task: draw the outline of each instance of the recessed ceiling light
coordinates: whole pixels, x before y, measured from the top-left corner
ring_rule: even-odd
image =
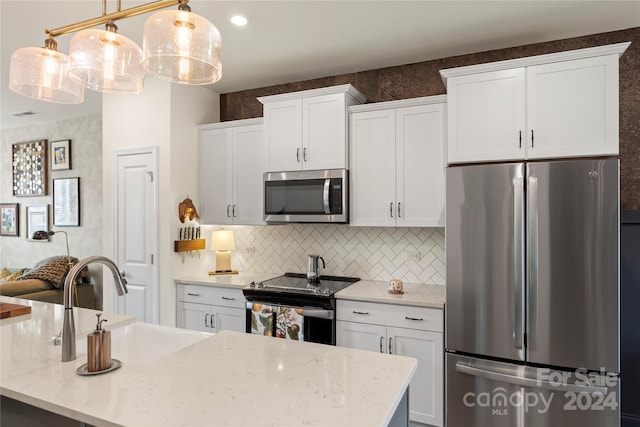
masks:
[[[234,25],[239,26],[243,26],[247,25],[248,21],[248,18],[242,15],[234,15],[230,17],[230,20]]]

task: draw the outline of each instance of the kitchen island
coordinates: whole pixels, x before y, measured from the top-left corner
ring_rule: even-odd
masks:
[[[49,343],[49,337],[58,332],[62,319],[62,306],[3,297],[0,301],[31,305],[33,313],[0,321],[1,354],[0,393],[3,398],[2,416],[4,425],[14,408],[26,404],[42,417],[41,410],[97,426],[319,425],[406,425],[408,387],[416,368],[415,359],[310,343],[303,343],[227,331],[213,335],[158,326],[134,323],[132,318],[106,313],[112,333],[112,357],[122,361],[122,367],[112,372],[93,376],[78,376],[75,370],[86,362],[86,348],[83,339],[92,328],[96,311],[76,308],[78,359],[71,362],[60,363],[60,348]],[[144,338],[131,331],[149,331]]]

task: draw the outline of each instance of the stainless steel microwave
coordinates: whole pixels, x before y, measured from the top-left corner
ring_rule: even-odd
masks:
[[[348,223],[348,171],[344,169],[326,170],[301,171],[289,172],[268,172],[264,174],[264,220],[269,223],[303,222],[322,223]]]

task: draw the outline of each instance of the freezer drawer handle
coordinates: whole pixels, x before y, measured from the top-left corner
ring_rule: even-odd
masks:
[[[588,393],[592,394],[597,393],[606,395],[608,391],[606,387],[576,385],[568,384],[555,385],[548,382],[535,379],[521,377],[477,368],[458,362],[456,365],[456,371],[465,374],[485,378],[490,380],[499,381],[515,385],[552,390],[552,391]]]
[[[405,316],[406,321],[407,320],[418,321],[422,321],[425,319],[421,318],[416,318]]]

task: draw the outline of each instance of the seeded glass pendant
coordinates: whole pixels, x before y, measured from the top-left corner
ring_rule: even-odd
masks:
[[[106,24],[107,31],[93,29],[80,31],[70,40],[70,61],[69,74],[84,81],[87,88],[105,93],[118,93],[137,94],[142,92],[144,80],[144,70],[142,66],[142,52],[139,46],[127,38],[118,34],[116,26],[111,22]]]
[[[158,12],[150,17],[144,25],[143,47],[144,55],[144,69],[156,77],[176,83],[192,85],[202,85],[214,83],[220,80],[222,74],[221,53],[222,47],[221,36],[217,28],[205,18],[190,12],[189,5],[181,4],[178,10]]]
[[[69,57],[57,51],[55,41],[51,38],[46,40],[44,48],[27,47],[16,50],[11,57],[9,77],[9,88],[18,94],[42,101],[65,104],[75,104],[82,103],[84,99],[84,88],[83,81],[68,76]]]

